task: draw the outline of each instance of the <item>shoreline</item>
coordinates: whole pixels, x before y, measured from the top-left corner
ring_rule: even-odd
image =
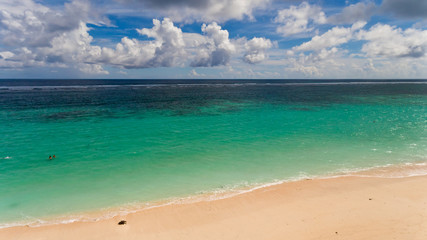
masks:
[[[170,204],[141,210],[121,216],[115,216],[109,219],[84,222],[80,221],[69,223],[46,225],[35,227],[19,226],[0,229],[0,239],[60,239],[93,239],[224,239],[235,239],[239,236],[243,239],[330,239],[338,235],[347,239],[389,239],[393,237],[400,239],[425,239],[427,235],[427,194],[424,190],[427,182],[427,175],[421,176],[395,177],[390,178],[370,176],[338,176],[333,178],[311,179],[282,183],[256,189],[229,197],[207,201],[185,202],[177,204]],[[127,224],[123,226],[116,225],[121,220],[126,220]],[[311,229],[307,234],[307,226]]]
[[[18,227],[33,227],[33,228],[67,224],[78,223],[86,223],[103,221],[138,213],[152,209],[160,208],[172,205],[193,204],[201,202],[208,202],[232,198],[243,194],[247,194],[261,189],[270,188],[275,186],[309,180],[324,180],[350,177],[365,178],[394,179],[424,176],[427,176],[427,161],[419,161],[417,162],[394,164],[389,164],[382,166],[378,166],[349,170],[343,170],[324,175],[316,176],[301,175],[297,177],[281,180],[275,180],[271,182],[248,185],[248,186],[233,187],[228,189],[217,189],[203,193],[198,193],[183,197],[179,197],[159,200],[146,202],[140,202],[95,210],[91,211],[79,212],[58,216],[52,216],[37,218],[33,221],[29,222],[16,222],[0,224],[0,230]]]

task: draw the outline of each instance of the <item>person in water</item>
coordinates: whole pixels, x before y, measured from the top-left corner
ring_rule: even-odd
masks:
[[[55,154],[54,156],[53,154],[53,158],[56,158]]]
[[[52,156],[49,156],[49,159],[52,160]]]

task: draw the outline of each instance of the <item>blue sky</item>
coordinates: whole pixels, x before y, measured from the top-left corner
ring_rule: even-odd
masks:
[[[427,78],[427,0],[332,1],[260,0],[124,0],[92,1],[74,0],[70,1],[36,0],[0,0],[0,78],[198,78],[401,78]]]

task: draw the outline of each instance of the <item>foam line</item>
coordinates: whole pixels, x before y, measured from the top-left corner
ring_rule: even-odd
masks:
[[[422,176],[427,175],[427,162],[407,162],[400,164],[390,164],[365,168],[351,169],[341,169],[338,171],[323,175],[309,175],[303,172],[294,177],[281,180],[276,180],[266,183],[255,183],[251,184],[244,182],[239,184],[200,193],[186,197],[165,199],[161,201],[151,202],[131,203],[123,205],[119,207],[115,207],[103,209],[90,213],[85,213],[74,215],[63,216],[47,219],[41,219],[28,217],[24,220],[11,223],[0,224],[0,228],[5,228],[19,226],[28,226],[35,227],[47,225],[66,224],[77,222],[93,222],[112,218],[116,216],[124,216],[128,214],[169,205],[180,204],[186,204],[207,201],[213,201],[228,198],[281,184],[289,182],[294,182],[309,179],[329,179],[352,176],[357,177],[397,178],[402,178],[416,176]]]

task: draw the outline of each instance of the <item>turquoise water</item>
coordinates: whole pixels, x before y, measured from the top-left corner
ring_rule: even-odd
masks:
[[[27,223],[49,218],[70,215],[113,207],[189,196],[206,192],[236,188],[282,180],[331,175],[342,172],[394,164],[426,162],[427,158],[427,86],[426,82],[406,83],[346,83],[336,82],[332,84],[279,82],[248,83],[243,81],[224,84],[219,81],[193,85],[190,81],[182,83],[157,83],[133,82],[123,84],[119,81],[94,83],[68,82],[70,86],[57,86],[58,82],[40,81],[34,86],[24,83],[6,85],[0,81],[0,165],[0,225],[5,226],[12,223]],[[48,160],[48,156],[56,154],[55,160]]]

